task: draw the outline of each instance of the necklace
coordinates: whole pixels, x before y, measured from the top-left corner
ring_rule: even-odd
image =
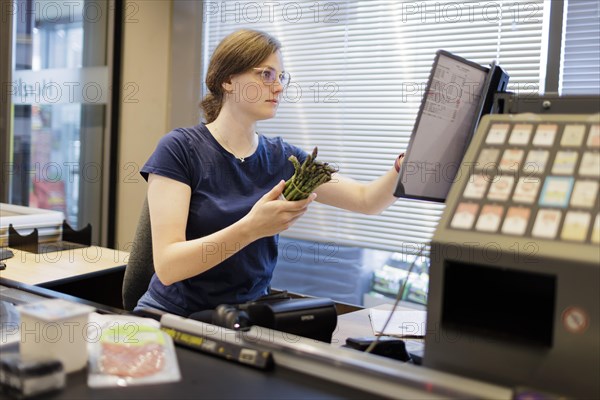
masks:
[[[227,140],[219,133],[217,129],[213,127],[213,129],[215,133],[220,140],[220,141],[224,148],[236,158],[240,163],[244,163],[245,161],[245,157],[236,155],[236,154],[232,149]],[[246,154],[250,152],[254,146],[254,142],[252,140],[252,142],[245,152],[242,154]],[[255,134],[257,135],[256,131]]]

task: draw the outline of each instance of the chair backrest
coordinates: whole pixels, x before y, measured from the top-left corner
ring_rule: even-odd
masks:
[[[131,311],[136,306],[139,299],[147,290],[151,279],[154,273],[151,228],[148,202],[146,197],[143,205],[135,234],[132,248],[125,271],[122,290],[123,303],[124,309]]]

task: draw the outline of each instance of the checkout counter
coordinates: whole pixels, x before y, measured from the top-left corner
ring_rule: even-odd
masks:
[[[221,398],[244,399],[248,398],[281,399],[337,399],[341,398],[356,399],[401,398],[420,399],[453,399],[457,398],[512,399],[512,391],[508,388],[385,358],[325,343],[259,327],[252,327],[248,332],[234,331],[165,313],[161,320],[163,327],[191,333],[206,339],[236,346],[258,348],[272,355],[275,364],[269,369],[254,368],[245,363],[214,356],[182,346],[176,346],[176,354],[181,375],[181,381],[154,385],[105,388],[90,388],[87,383],[88,370],[84,369],[68,374],[65,387],[60,391],[45,394],[43,398],[103,398],[127,399],[138,398],[150,399],[167,398]],[[0,300],[16,304],[24,304],[57,298],[94,307],[98,313],[116,317],[127,315],[124,311],[49,290],[0,278]],[[1,348],[3,358],[17,349],[5,346]]]

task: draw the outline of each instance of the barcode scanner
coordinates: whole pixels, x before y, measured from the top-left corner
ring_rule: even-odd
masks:
[[[235,330],[243,330],[250,327],[252,325],[249,317],[245,311],[241,310],[234,306],[224,304],[219,306],[213,311],[212,320],[212,324]]]
[[[213,310],[205,310],[193,313],[188,316],[188,318],[234,330],[242,330],[248,328],[252,325],[248,314],[244,311],[239,309],[235,306],[222,304]]]

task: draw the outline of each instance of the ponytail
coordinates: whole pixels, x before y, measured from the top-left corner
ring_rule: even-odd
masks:
[[[222,97],[218,98],[214,95],[212,93],[208,93],[201,102],[200,105],[203,111],[205,120],[206,123],[210,123],[214,121],[218,116],[221,110],[222,106]]]

